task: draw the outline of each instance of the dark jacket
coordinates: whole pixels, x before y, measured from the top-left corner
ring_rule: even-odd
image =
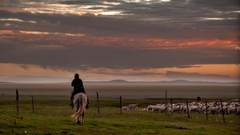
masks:
[[[74,89],[73,94],[80,93],[80,92],[85,93],[86,93],[84,88],[82,80],[77,78],[78,79],[75,78],[72,82],[71,84],[73,88],[74,86]]]

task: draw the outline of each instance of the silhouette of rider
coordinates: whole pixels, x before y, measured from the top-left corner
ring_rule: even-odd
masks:
[[[76,73],[72,82],[71,85],[74,89],[73,90],[71,94],[71,99],[70,97],[71,103],[72,108],[73,106],[73,99],[75,94],[80,93],[85,93],[86,95],[86,92],[84,88],[82,80],[79,78],[79,74]],[[88,108],[89,100],[88,101],[86,108]]]

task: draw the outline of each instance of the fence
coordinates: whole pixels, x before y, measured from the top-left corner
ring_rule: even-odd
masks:
[[[223,102],[228,100],[218,99],[200,99],[199,97],[195,99],[191,98],[193,99],[187,98],[189,99],[172,98],[168,98],[167,93],[167,91],[165,91],[165,97],[161,99],[158,99],[154,102],[157,102],[163,105],[165,105],[164,111],[161,112],[170,112],[167,110],[173,110],[174,106],[176,103],[180,103],[185,106],[186,106],[185,110],[186,118],[191,119],[191,110],[189,106],[190,103],[193,102],[197,102],[202,104],[204,109],[203,111],[205,115],[205,119],[208,120],[209,118],[209,103],[211,103],[211,101],[219,104],[220,105],[218,108],[221,116],[224,123],[226,122],[226,117],[225,117],[227,109],[225,108]],[[115,104],[116,108],[118,105],[119,109],[119,113],[122,114],[126,111],[126,107],[128,106],[124,106],[124,98],[123,96],[119,96],[119,102]],[[97,114],[101,114],[101,108],[105,107],[103,103],[101,103],[100,93],[98,92],[96,92],[96,102]],[[22,109],[20,107],[20,99],[21,101],[19,90],[18,92],[18,88],[16,91],[16,114],[18,118],[20,113]],[[32,113],[33,113],[37,112],[36,103],[37,105],[36,99],[34,96],[30,96],[31,98],[31,107]],[[128,105],[129,103],[130,102],[126,102],[125,105]],[[173,111],[169,113],[171,113],[171,115],[173,115]]]

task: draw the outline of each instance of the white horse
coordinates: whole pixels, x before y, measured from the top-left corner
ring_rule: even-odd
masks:
[[[84,114],[86,110],[87,101],[87,97],[86,94],[82,93],[79,93],[75,95],[73,100],[74,106],[75,109],[76,107],[76,110],[74,114],[72,116],[77,124],[79,124],[83,125],[84,119]]]

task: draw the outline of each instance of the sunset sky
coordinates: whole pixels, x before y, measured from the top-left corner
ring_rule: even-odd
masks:
[[[239,0],[0,0],[0,82],[65,82],[70,81],[75,73],[79,73],[82,79],[88,81],[97,81],[121,79],[131,81],[164,81],[179,80],[202,81],[227,82],[239,82],[239,75],[240,71],[239,60],[240,46],[239,35],[240,25],[239,17],[240,13]]]

